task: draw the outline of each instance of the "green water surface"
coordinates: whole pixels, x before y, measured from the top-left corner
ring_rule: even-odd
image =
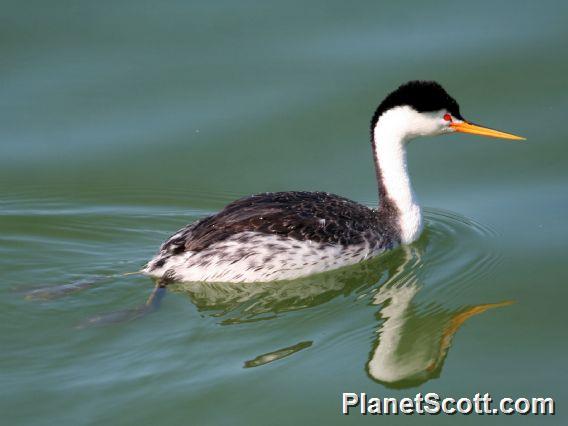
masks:
[[[116,425],[459,424],[567,424],[568,276],[566,270],[568,186],[568,3],[560,1],[241,2],[3,1],[0,18],[0,423],[8,425]],[[414,141],[409,148],[409,165],[417,194],[425,209],[426,230],[418,242],[358,266],[297,281],[256,285],[179,284],[169,289],[157,311],[143,306],[155,283],[143,276],[114,276],[140,268],[155,252],[163,240],[185,224],[218,210],[235,198],[257,192],[298,189],[330,191],[372,206],[378,201],[367,128],[371,114],[384,95],[408,79],[437,79],[460,103],[463,115],[472,121],[528,137],[523,143],[454,135]],[[433,416],[381,417],[339,414],[341,392],[365,392],[375,397],[413,397],[418,392],[457,397],[489,392],[494,398],[552,396],[558,405],[556,416]]]

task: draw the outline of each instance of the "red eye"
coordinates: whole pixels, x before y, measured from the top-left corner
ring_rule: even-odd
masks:
[[[450,114],[446,114],[442,117],[445,118],[443,119],[449,122],[453,121],[452,120],[452,116]]]

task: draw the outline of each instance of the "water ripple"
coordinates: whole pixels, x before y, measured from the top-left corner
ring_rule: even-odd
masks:
[[[203,316],[212,320],[203,323],[220,347],[227,344],[228,334],[217,331],[219,327],[253,334],[262,353],[248,354],[246,359],[258,366],[276,361],[282,363],[303,355],[290,350],[292,342],[281,341],[276,348],[269,345],[275,324],[298,341],[314,342],[309,352],[313,356],[323,356],[327,353],[351,349],[365,342],[368,353],[366,372],[372,379],[390,387],[406,387],[415,386],[440,374],[454,334],[466,320],[493,307],[504,306],[509,302],[490,301],[474,304],[468,298],[468,288],[488,276],[501,259],[493,241],[498,236],[492,229],[465,217],[447,211],[427,209],[425,213],[425,233],[416,243],[396,249],[363,263],[294,281],[252,284],[188,283],[175,285],[170,289],[192,303]],[[91,310],[104,304],[122,309],[129,315],[114,315],[109,322],[104,314],[96,317],[108,327],[116,327],[120,319],[141,317],[154,310],[126,306],[149,290],[152,281],[137,277],[138,286],[124,286],[124,279],[118,276],[122,268],[142,264],[155,249],[156,244],[180,225],[193,220],[206,212],[200,209],[186,210],[161,206],[151,209],[126,203],[116,206],[81,207],[59,200],[41,201],[29,199],[29,204],[17,202],[10,208],[10,200],[5,200],[3,214],[9,226],[11,214],[29,218],[27,228],[4,233],[1,241],[13,249],[25,243],[28,250],[51,246],[50,263],[33,265],[40,277],[45,270],[48,281],[56,279],[53,289],[61,287],[62,291],[42,297],[44,310],[53,304],[60,312],[74,312],[81,306]],[[108,281],[96,295],[99,301],[87,296],[97,284],[86,279],[77,288],[61,285],[67,278],[75,280],[81,275],[77,268],[69,267],[66,273],[57,275],[57,262],[62,269],[69,249],[75,258],[92,257],[93,270],[83,272],[83,277],[101,273],[110,275]],[[67,295],[75,302],[62,304],[49,298]],[[205,361],[204,368],[218,368]],[[32,294],[43,296],[41,289]],[[43,226],[34,227],[39,220]],[[243,341],[237,337],[233,344]],[[37,312],[38,319],[45,311]]]

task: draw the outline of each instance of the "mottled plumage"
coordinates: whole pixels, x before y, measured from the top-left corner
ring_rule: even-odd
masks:
[[[158,254],[147,266],[145,270],[149,274],[174,280],[231,281],[264,281],[274,279],[290,279],[304,275],[306,271],[318,272],[356,262],[389,248],[399,243],[395,229],[388,217],[381,217],[378,211],[336,195],[322,192],[297,192],[264,193],[240,199],[229,204],[217,214],[199,220],[182,229],[163,243]],[[232,270],[216,273],[222,265]],[[193,272],[185,273],[180,269],[188,270],[193,268]]]
[[[324,192],[313,192],[295,191],[289,192],[265,193],[239,199],[227,205],[223,210],[216,214],[203,219],[185,228],[180,235],[167,241],[163,248],[174,250],[183,245],[184,250],[200,251],[214,243],[225,239],[229,236],[242,232],[251,231],[282,236],[302,241],[309,240],[319,243],[347,245],[359,244],[365,239],[380,238],[382,228],[376,211],[342,197]]]

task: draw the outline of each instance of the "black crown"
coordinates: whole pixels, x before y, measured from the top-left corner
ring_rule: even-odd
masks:
[[[456,118],[463,120],[459,110],[459,106],[455,99],[450,96],[439,83],[432,81],[411,81],[402,85],[397,89],[388,95],[381,103],[373,115],[371,122],[371,131],[373,130],[380,116],[386,111],[398,106],[409,106],[419,112],[427,112],[445,109]]]

